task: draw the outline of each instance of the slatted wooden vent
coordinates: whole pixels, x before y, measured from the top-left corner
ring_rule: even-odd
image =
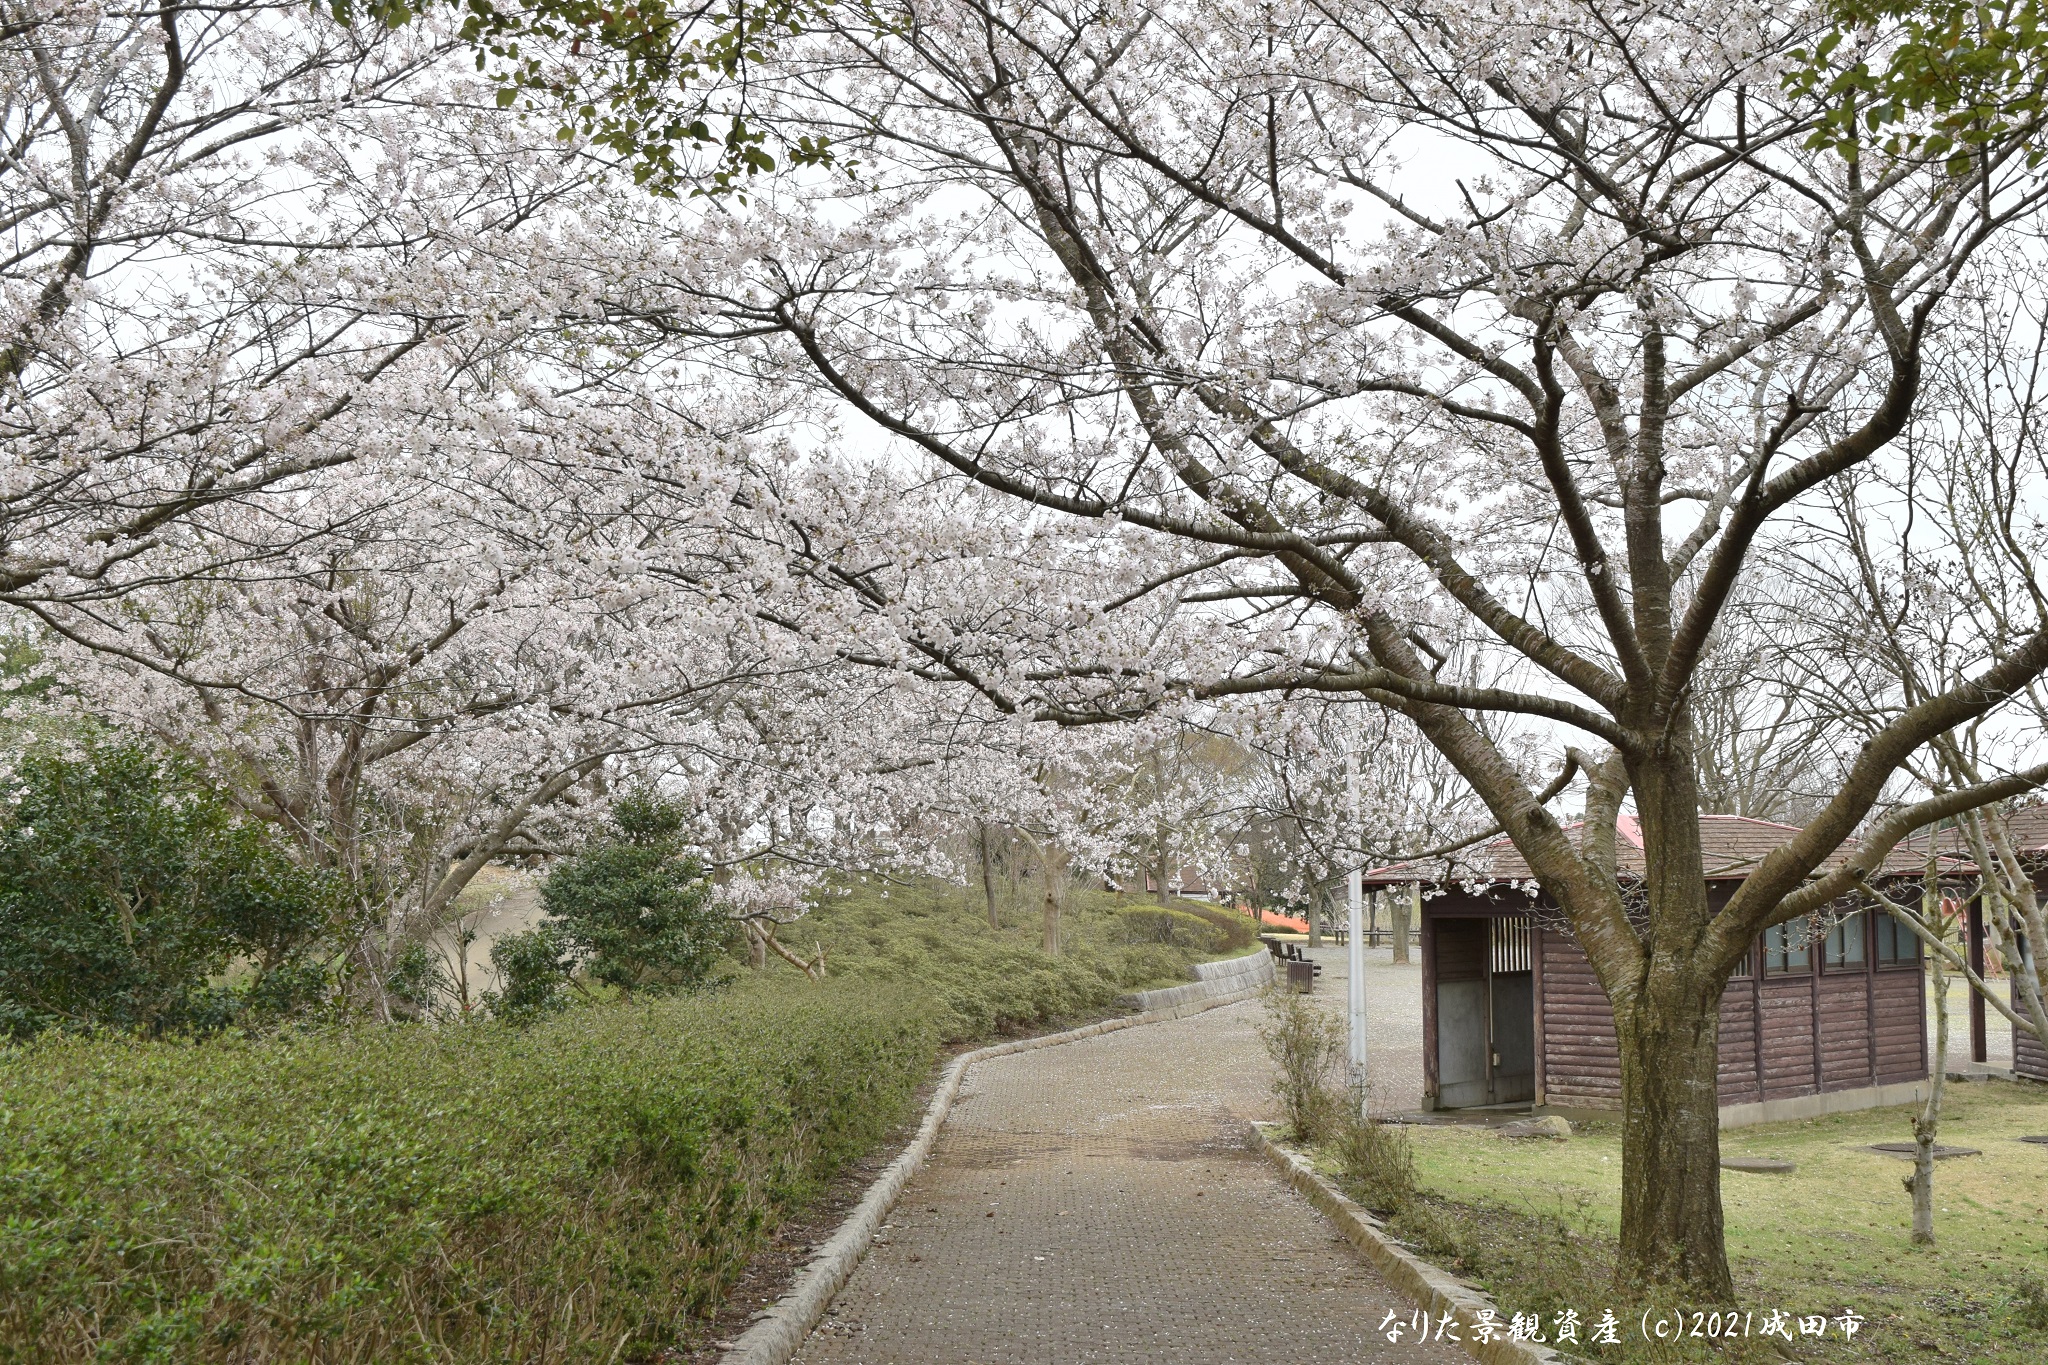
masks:
[[[1492,973],[1497,974],[1532,971],[1530,918],[1523,916],[1504,916],[1490,919],[1490,955]]]

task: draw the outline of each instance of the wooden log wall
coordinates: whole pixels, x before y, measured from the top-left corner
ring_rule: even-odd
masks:
[[[1619,1107],[1621,1096],[1620,1060],[1611,1006],[1585,955],[1573,939],[1556,929],[1539,928],[1536,935],[1543,992],[1537,1003],[1542,1019],[1538,1100],[1551,1104]]]
[[[2020,1075],[2048,1083],[2048,1052],[2029,1030],[2016,1028],[2013,1030],[2014,1042],[2014,1069]],[[2016,1013],[2026,1018],[2026,1008],[2015,992],[2011,1002]]]
[[[1721,1003],[1719,1087],[1723,1105],[1915,1080],[1927,1074],[1924,983],[1918,967],[1877,968],[1873,963],[1832,971],[1819,966],[1819,945],[1815,945],[1814,964],[1800,974],[1765,977],[1755,974],[1731,979]],[[1539,931],[1537,947],[1541,965],[1539,1081],[1542,1102],[1562,1106],[1616,1107],[1620,1100],[1620,1064],[1610,1005],[1583,952],[1567,933],[1551,927]]]

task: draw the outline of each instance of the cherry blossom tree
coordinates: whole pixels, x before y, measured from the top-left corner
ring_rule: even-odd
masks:
[[[479,392],[457,417],[416,419],[389,457],[359,458],[292,486],[293,497],[218,504],[190,520],[203,545],[291,546],[265,558],[128,589],[109,603],[39,602],[39,613],[57,642],[50,658],[72,704],[200,758],[248,812],[285,830],[310,864],[342,871],[356,894],[353,956],[376,997],[399,955],[442,927],[461,891],[489,861],[569,847],[599,781],[676,749],[735,686],[787,667],[751,649],[720,606],[664,590],[637,572],[636,484],[622,480],[590,491],[591,455],[619,414],[534,400],[520,409]]]
[[[508,327],[461,302],[502,295],[521,277],[501,249],[564,176],[561,153],[518,155],[471,119],[408,120],[415,100],[461,99],[442,78],[450,49],[447,34],[363,35],[274,0],[216,6],[30,3],[7,6],[8,41],[0,50],[0,119],[10,150],[0,164],[0,206],[13,236],[0,265],[0,488],[0,602],[101,599],[191,568],[162,565],[158,551],[182,552],[193,517],[211,506],[272,492],[375,447],[399,413],[433,403],[451,375],[489,360],[530,319],[513,310]]]
[[[1233,717],[1233,726],[1252,758],[1236,794],[1236,814],[1244,831],[1264,830],[1292,852],[1290,896],[1313,904],[1316,915],[1338,920],[1348,872],[1392,863],[1437,861],[1444,878],[1456,875],[1459,854],[1500,831],[1484,819],[1484,809],[1457,774],[1402,716],[1371,704],[1317,699],[1311,702],[1269,703]],[[1405,961],[1408,906],[1405,900],[1392,907],[1397,960]],[[1534,752],[1523,752],[1521,762],[1537,762]]]
[[[1902,460],[1841,481],[1809,515],[1801,546],[1785,558],[1804,592],[1785,607],[1806,647],[1792,673],[1814,708],[1842,718],[1846,729],[1868,740],[1875,718],[1953,689],[1984,659],[2010,653],[2048,606],[2040,565],[2048,551],[2048,450],[2040,411],[2044,361],[2048,361],[2048,314],[2027,286],[2035,272],[2021,252],[1985,262],[1949,323],[1957,344],[1930,368],[1929,384],[1937,399],[1904,439]],[[2011,1001],[2001,998],[1942,936],[1941,919],[1886,900],[1940,959],[2015,1025],[2048,1046],[2048,966],[2027,946],[2048,940],[2048,924],[2027,863],[2036,850],[2014,831],[2015,820],[2039,821],[2000,802],[1960,812],[1947,829],[1914,840],[1914,852],[1938,858],[1926,895],[1980,901],[1990,947],[2014,986]],[[1940,733],[1906,763],[1902,774],[1918,790],[1952,794],[1983,786],[2017,754],[2037,753],[2048,730],[2048,690],[2039,676],[2016,688],[2009,704]]]
[[[949,871],[932,833],[967,809],[991,813],[1059,859],[1106,865],[1112,803],[1099,753],[1013,723],[1004,658],[1076,628],[1082,563],[1067,546],[1045,567],[1026,537],[1000,601],[985,591],[996,560],[949,561],[1008,515],[754,437],[780,400],[756,387],[676,379],[656,360],[591,352],[617,320],[620,278],[661,277],[674,263],[669,239],[634,229],[631,186],[550,120],[515,118],[452,42],[458,19],[350,27],[300,6],[237,2],[223,7],[22,6],[8,12],[0,119],[15,135],[0,181],[18,247],[6,261],[0,436],[11,491],[0,511],[0,597],[41,631],[68,704],[197,756],[246,810],[287,830],[309,862],[348,873],[358,923],[349,951],[375,1001],[398,955],[440,929],[463,888],[490,860],[565,850],[629,777],[657,780],[685,800],[720,903],[770,945],[830,869],[879,865]],[[986,686],[962,676],[967,640],[989,653]]]
[[[1995,762],[1967,785],[1886,809],[1896,776],[1934,738],[2000,709],[2048,664],[2048,636],[2036,611],[1930,696],[1886,704],[1838,783],[1721,909],[1709,907],[1701,875],[1692,684],[1724,609],[1789,517],[1861,470],[1886,464],[1923,406],[1957,284],[1976,256],[2034,219],[2044,189],[2028,163],[2032,124],[1996,132],[1958,165],[1866,148],[1856,161],[1810,144],[1827,106],[1782,85],[1813,19],[1799,6],[1550,4],[1411,8],[1332,4],[1071,5],[1059,0],[911,0],[829,15],[749,89],[776,117],[822,131],[860,173],[792,177],[742,210],[672,219],[674,266],[618,289],[621,331],[700,343],[729,368],[811,388],[846,422],[924,469],[1014,502],[1024,536],[1058,513],[1093,529],[1104,581],[1079,600],[1087,625],[1017,647],[1034,662],[983,678],[968,651],[931,640],[926,665],[1053,720],[1114,720],[1176,700],[1326,692],[1357,696],[1402,714],[1457,769],[1569,918],[1611,1000],[1623,1056],[1625,1172],[1621,1277],[1726,1298],[1715,1091],[1718,999],[1758,932],[1844,895],[1911,829],[2031,789],[2048,769]],[[1570,833],[1485,717],[1538,733],[1589,777],[1584,824]],[[1618,883],[1613,828],[1625,802],[1640,816],[1649,871],[1640,889]],[[1132,613],[1156,625],[1119,634],[1108,623]],[[1157,571],[1133,588],[1124,569],[1147,558]]]

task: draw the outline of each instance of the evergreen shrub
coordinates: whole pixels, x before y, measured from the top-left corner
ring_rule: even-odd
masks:
[[[38,1365],[91,1361],[322,1362],[641,1361],[687,1336],[691,1321],[717,1304],[767,1228],[903,1115],[936,1056],[933,1010],[850,982],[764,982],[710,994],[569,1011],[523,1030],[503,1024],[335,1028],[193,1042],[51,1035],[0,1053],[0,1361]]]

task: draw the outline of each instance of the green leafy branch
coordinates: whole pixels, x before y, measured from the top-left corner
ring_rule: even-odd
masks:
[[[1835,28],[1812,46],[1793,53],[1802,64],[1785,78],[1791,93],[1822,97],[1827,105],[1808,145],[1833,149],[1854,161],[1865,145],[1875,145],[1889,155],[1944,159],[1951,174],[1965,173],[1981,147],[2033,128],[2041,119],[2048,94],[2048,67],[2042,60],[2048,41],[2038,0],[1967,3],[1962,0],[1834,0]],[[1859,33],[1869,39],[1866,49],[1882,57],[1843,62],[1845,41]],[[2038,165],[2048,148],[2030,147],[2028,165]]]
[[[747,109],[748,73],[770,60],[780,44],[799,35],[833,0],[706,0],[701,4],[643,0],[614,5],[592,0],[326,0],[339,22],[373,21],[394,28],[410,23],[432,4],[447,4],[462,14],[460,37],[476,51],[477,67],[497,81],[499,107],[557,111],[565,119],[558,135],[565,141],[581,137],[616,154],[631,167],[635,181],[657,193],[739,194],[754,176],[778,169],[777,150],[792,165],[831,165],[834,153],[826,139],[809,134],[774,140],[768,127]],[[715,151],[715,168],[705,175],[692,170],[692,152]],[[723,93],[732,107],[717,111],[712,100]]]

